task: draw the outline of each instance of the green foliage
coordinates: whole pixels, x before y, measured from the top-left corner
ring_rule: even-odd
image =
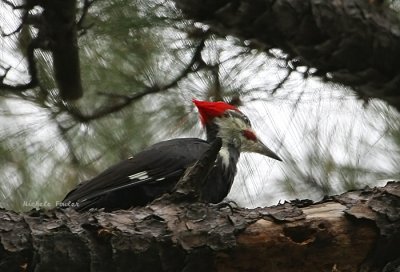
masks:
[[[0,92],[0,179],[0,206],[8,209],[21,210],[30,209],[34,202],[48,203],[52,206],[80,181],[90,178],[114,163],[128,157],[154,142],[169,138],[201,135],[201,130],[191,102],[192,98],[230,101],[239,96],[255,126],[278,151],[284,159],[284,164],[265,164],[265,159],[242,160],[242,170],[231,198],[246,198],[246,205],[276,204],[271,188],[282,186],[285,196],[318,198],[324,195],[372,184],[378,179],[399,178],[400,123],[398,113],[379,103],[372,103],[373,110],[360,110],[360,103],[354,103],[345,111],[366,129],[348,127],[355,120],[332,121],[332,115],[342,115],[338,107],[354,100],[349,94],[339,99],[330,93],[343,94],[349,90],[337,91],[338,87],[316,81],[305,68],[283,61],[282,54],[277,48],[264,53],[250,48],[250,44],[231,37],[223,38],[211,34],[206,26],[182,19],[169,1],[112,0],[95,2],[90,8],[83,25],[89,28],[79,37],[80,64],[85,96],[77,102],[64,102],[59,97],[53,75],[51,53],[41,50],[34,51],[40,84],[37,88],[21,92]],[[26,47],[38,31],[26,25],[17,36],[3,37],[1,51],[9,57],[11,82],[26,82]],[[372,147],[364,134],[372,129],[380,135]],[[18,24],[17,17],[0,19],[1,24]],[[370,167],[374,159],[385,161],[378,167]],[[131,101],[115,110],[109,110],[127,100]],[[320,87],[309,89],[308,82]],[[0,60],[2,66],[8,64]]]

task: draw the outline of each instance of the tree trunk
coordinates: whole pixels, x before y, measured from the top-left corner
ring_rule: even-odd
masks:
[[[321,76],[326,80],[352,87],[362,99],[377,98],[383,99],[400,111],[400,67],[398,63],[400,59],[400,20],[398,14],[381,1],[365,0],[330,1],[312,0],[174,0],[176,4],[188,18],[208,24],[214,32],[224,35],[232,35],[248,41],[251,46],[268,52],[272,48],[279,48],[285,53],[292,66],[302,66],[318,69],[314,74]]]
[[[1,252],[0,271],[192,271],[399,271],[400,267],[400,182],[390,182],[385,187],[348,192],[339,196],[330,197],[316,204],[306,200],[282,204],[272,207],[252,209],[230,209],[198,203],[172,203],[163,198],[146,207],[108,213],[98,211],[79,214],[71,209],[63,210],[33,211],[21,214],[0,209],[0,226]]]
[[[80,98],[83,94],[81,79],[77,30],[77,26],[75,22],[76,18],[76,12],[77,0],[53,0],[51,1],[43,1],[43,6],[44,10],[43,15],[43,19],[45,23],[42,31],[46,33],[44,38],[50,40],[49,44],[49,48],[52,53],[54,74],[55,79],[62,98],[68,100],[75,100]]]

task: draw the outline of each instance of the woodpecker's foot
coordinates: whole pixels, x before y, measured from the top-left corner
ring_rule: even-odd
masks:
[[[87,211],[90,213],[94,213],[103,212],[105,211],[105,208],[91,208]]]
[[[229,200],[215,204],[211,203],[209,205],[218,209],[219,210],[221,210],[228,207],[232,214],[234,211],[235,210],[239,209],[239,206],[235,201]]]

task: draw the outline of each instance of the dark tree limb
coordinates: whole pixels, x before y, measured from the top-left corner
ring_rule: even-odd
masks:
[[[15,6],[10,2],[6,0],[1,0],[15,9],[23,9],[23,14],[21,20],[21,24],[12,33],[3,34],[3,36],[8,36],[16,34],[22,29],[24,25],[30,25],[36,27],[38,31],[37,37],[32,38],[28,46],[28,71],[31,79],[29,83],[13,85],[1,82],[0,89],[5,89],[13,91],[23,91],[37,87],[38,83],[35,60],[33,51],[36,49],[47,50],[52,52],[54,76],[62,99],[69,100],[74,100],[80,98],[83,94],[80,71],[79,52],[77,41],[77,31],[78,27],[76,21],[76,0],[54,0],[50,1],[34,0],[27,0],[25,5]],[[42,6],[43,12],[37,15],[29,15],[29,11],[36,6]],[[92,2],[89,2],[83,6],[83,12],[80,18],[83,20]]]
[[[167,199],[160,199],[145,207],[106,213],[99,211],[79,213],[71,209],[60,209],[33,211],[21,214],[0,209],[0,271],[7,271],[151,271],[288,271],[292,272],[311,271],[395,271],[400,268],[400,182],[390,182],[385,187],[353,191],[329,198],[317,203],[308,200],[282,204],[265,208],[227,210],[201,203],[173,202]]]
[[[53,0],[51,1],[43,1],[44,9],[43,15],[45,36],[48,39],[53,58],[53,66],[55,79],[62,98],[66,100],[75,100],[81,97],[83,94],[81,79],[79,55],[79,51],[77,39],[76,9],[77,1],[75,0]]]
[[[365,100],[369,98],[381,98],[400,110],[400,67],[398,63],[400,56],[400,20],[397,12],[393,11],[386,5],[377,5],[375,1],[356,0],[342,1],[293,0],[173,0],[188,18],[206,23],[211,26],[211,31],[224,35],[233,35],[250,42],[251,46],[267,52],[274,47],[282,49],[287,60],[294,60],[300,65],[317,69],[315,75],[319,75],[326,80],[350,86]]]
[[[96,1],[92,0],[84,0],[83,6],[82,8],[82,12],[80,17],[77,23],[78,30],[79,29],[83,29],[85,28],[84,25],[86,17],[88,13],[89,9],[93,4]]]

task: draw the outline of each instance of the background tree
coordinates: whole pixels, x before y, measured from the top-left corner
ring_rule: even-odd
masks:
[[[274,7],[266,10],[276,15],[268,19],[275,22],[268,30],[268,38],[256,37],[263,31],[262,24],[247,36],[246,22],[256,22],[248,14],[260,15],[254,9],[247,10],[246,1],[204,1],[198,10],[192,1],[76,1],[64,1],[77,6],[72,12],[61,5],[63,1],[54,1],[54,5],[47,5],[41,1],[2,1],[0,19],[2,32],[0,54],[1,75],[0,173],[3,181],[0,186],[0,202],[2,207],[16,210],[31,209],[24,201],[48,201],[52,205],[79,181],[89,178],[108,166],[156,141],[186,135],[200,135],[200,129],[191,104],[192,97],[240,103],[274,147],[278,147],[286,163],[280,165],[252,156],[243,156],[241,172],[230,197],[247,206],[267,205],[289,197],[305,197],[318,198],[324,195],[377,183],[378,179],[399,179],[399,116],[396,110],[372,97],[383,98],[398,109],[396,83],[398,51],[398,1],[378,5],[364,1],[351,1],[373,17],[365,20],[371,31],[351,37],[365,26],[345,12],[359,9],[327,6],[326,11],[312,1],[278,1],[274,4],[265,0],[261,7]],[[298,38],[285,42],[298,22],[291,22],[292,12],[309,16],[309,10],[303,7],[314,7],[315,21],[304,20],[304,32],[298,32]],[[326,22],[323,26],[335,25],[337,29],[326,28],[326,33],[321,33],[321,29],[306,28],[336,14],[338,10],[345,10],[341,18],[344,23]],[[80,95],[62,95],[69,90],[78,90],[81,85],[84,97],[76,101],[66,99]],[[366,44],[353,58],[346,61],[346,57],[358,44]],[[327,39],[342,32],[352,39]],[[379,36],[379,46],[374,47],[374,40],[366,39],[374,35]],[[66,18],[64,25],[57,24],[59,16]],[[383,19],[383,25],[378,29],[376,18]],[[358,59],[371,56],[370,62]],[[259,8],[261,0],[251,4]],[[70,44],[63,52],[61,45]],[[383,61],[375,61],[384,53]],[[389,51],[385,51],[385,36]],[[65,86],[65,81],[76,83]],[[175,8],[175,2],[184,14]],[[74,50],[80,50],[78,59]],[[357,91],[355,96],[350,87]]]

